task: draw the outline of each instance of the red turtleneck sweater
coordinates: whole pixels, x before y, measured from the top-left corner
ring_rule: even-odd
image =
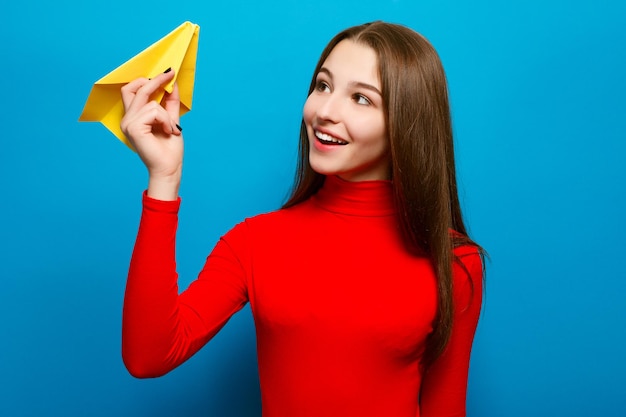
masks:
[[[130,372],[137,377],[153,377],[165,374],[190,357],[214,336],[235,312],[249,301],[256,325],[263,417],[351,416],[436,417],[465,416],[465,399],[470,352],[481,304],[482,261],[474,247],[462,247],[455,250],[470,273],[469,277],[457,263],[454,267],[454,296],[456,304],[452,335],[446,351],[426,372],[421,365],[426,340],[433,328],[437,299],[436,280],[429,260],[407,254],[399,234],[389,181],[348,182],[329,176],[320,192],[297,206],[244,220],[219,240],[196,281],[179,296],[175,266],[175,240],[179,202],[156,201],[144,195],[144,207],[127,283],[123,322],[123,358]]]

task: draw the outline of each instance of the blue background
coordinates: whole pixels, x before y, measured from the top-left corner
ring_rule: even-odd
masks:
[[[490,251],[485,304],[474,347],[469,386],[468,415],[488,417],[547,416],[626,416],[626,318],[624,256],[626,245],[626,171],[624,164],[626,129],[626,1],[418,1],[390,0],[233,2],[73,2],[8,2],[0,12],[2,76],[0,171],[1,192],[0,311],[2,335],[0,346],[0,416],[260,416],[253,322],[248,308],[234,317],[222,332],[194,358],[162,379],[136,380],[127,374],[120,357],[120,321],[125,278],[140,213],[140,195],[146,184],[145,170],[136,156],[99,124],[76,122],[93,82],[188,19],[201,26],[193,111],[183,117],[186,152],[178,246],[178,262],[182,288],[194,278],[218,237],[244,217],[278,208],[291,186],[301,110],[315,61],[331,35],[348,26],[378,19],[409,25],[430,39],[439,52],[449,75],[462,203],[474,238]]]

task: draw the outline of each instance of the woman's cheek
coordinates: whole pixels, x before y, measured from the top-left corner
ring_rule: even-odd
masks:
[[[306,124],[310,126],[312,122],[314,115],[314,109],[313,111],[314,103],[314,98],[311,96],[309,96],[306,101],[303,108],[303,118]]]

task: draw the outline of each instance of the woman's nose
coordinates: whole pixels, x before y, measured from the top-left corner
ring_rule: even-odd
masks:
[[[335,123],[340,120],[341,112],[341,104],[340,99],[337,94],[333,93],[328,94],[324,95],[320,102],[316,113],[318,118],[322,120]]]

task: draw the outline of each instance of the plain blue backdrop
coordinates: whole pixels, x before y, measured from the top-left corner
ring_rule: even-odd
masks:
[[[178,264],[182,288],[194,278],[219,236],[245,217],[280,207],[291,185],[301,110],[316,59],[329,38],[344,27],[379,19],[405,24],[424,34],[439,51],[449,78],[462,204],[473,237],[490,252],[486,300],[475,342],[469,380],[468,415],[485,417],[626,416],[626,319],[624,254],[626,250],[626,122],[626,3],[620,0],[572,1],[449,1],[361,0],[193,2],[137,1],[77,2],[65,0],[53,2],[11,2],[0,7],[2,74],[0,173],[1,192],[0,311],[2,335],[0,346],[0,416],[260,416],[260,405],[253,324],[249,308],[236,315],[215,339],[183,366],[158,380],[136,380],[127,374],[120,357],[120,322],[125,278],[137,227],[146,174],[138,158],[99,124],[76,122],[93,83],[187,19],[201,26],[193,110],[180,121],[185,130],[186,154],[178,244]]]

